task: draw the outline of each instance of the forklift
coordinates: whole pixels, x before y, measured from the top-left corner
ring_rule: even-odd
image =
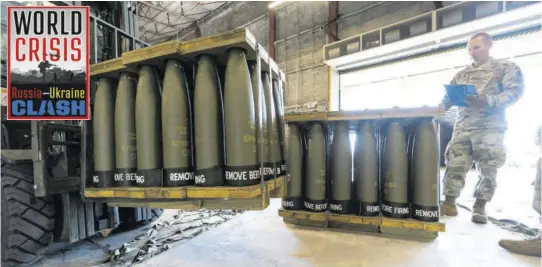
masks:
[[[92,151],[91,143],[85,141],[85,135],[90,132],[83,121],[7,121],[5,104],[7,64],[5,51],[1,58],[2,68],[1,82],[2,92],[1,148],[1,219],[2,251],[1,266],[7,267],[30,263],[38,259],[40,254],[54,243],[73,243],[95,235],[101,231],[123,227],[133,228],[157,219],[164,210],[156,208],[111,207],[102,201],[86,201],[82,192],[82,179],[90,170],[82,163],[84,158],[92,163],[92,155],[86,151]],[[68,5],[91,6],[91,64],[115,58],[128,51],[148,46],[137,38],[137,16],[135,2],[70,2],[56,1],[51,3],[64,6]],[[21,6],[21,2],[2,2],[2,9],[7,10],[6,6]],[[2,35],[7,34],[7,25],[2,25]],[[92,85],[91,93],[96,89]]]

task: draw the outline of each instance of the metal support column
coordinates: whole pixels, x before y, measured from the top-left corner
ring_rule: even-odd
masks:
[[[118,58],[120,56],[119,49],[119,38],[118,31],[114,30],[113,33],[113,41],[112,48],[113,46],[112,57],[114,58]]]
[[[132,9],[133,27],[133,36],[135,39],[139,39],[139,29],[137,11],[137,5],[134,1],[134,3],[132,3]],[[136,49],[135,46],[131,49]]]
[[[131,14],[130,10],[131,5],[131,1],[127,1],[125,2],[121,2],[121,6],[122,6],[121,10],[123,23],[122,29],[129,34],[132,35],[132,23],[133,17]]]
[[[268,14],[269,27],[268,38],[268,53],[270,57],[274,60],[275,60],[275,49],[276,29],[276,17],[275,10],[273,9],[269,9]]]
[[[339,40],[338,35],[338,1],[328,1],[328,22],[325,28],[327,36],[326,39],[326,43],[329,44],[335,42]],[[335,110],[339,110],[341,105],[340,100],[340,92],[338,84],[339,80],[338,75],[333,75],[335,74],[332,68],[328,67],[328,111]]]
[[[339,41],[338,34],[338,22],[337,24],[338,16],[338,1],[329,1],[328,4],[328,17],[327,32],[327,44],[329,44],[334,42]]]

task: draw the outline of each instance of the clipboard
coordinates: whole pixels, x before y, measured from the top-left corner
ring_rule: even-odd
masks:
[[[464,100],[466,96],[471,95],[478,96],[475,85],[465,84],[445,84],[444,86],[446,90],[446,93],[448,98],[454,106],[468,107],[468,104],[465,103]]]

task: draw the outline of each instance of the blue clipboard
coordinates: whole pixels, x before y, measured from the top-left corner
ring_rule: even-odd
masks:
[[[477,93],[476,88],[474,85],[466,84],[446,84],[448,85],[444,85],[446,90],[446,93],[448,98],[452,104],[452,105],[457,106],[468,107],[468,104],[465,103],[464,100],[466,96],[471,95],[477,96]]]

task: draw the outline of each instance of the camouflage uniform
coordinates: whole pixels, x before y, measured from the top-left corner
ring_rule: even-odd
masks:
[[[486,97],[487,108],[459,107],[455,124],[453,136],[445,152],[447,166],[444,179],[444,192],[446,196],[458,197],[465,184],[465,178],[474,161],[479,174],[479,178],[474,195],[476,199],[490,201],[495,193],[497,170],[506,162],[506,153],[503,141],[507,125],[505,114],[505,109],[515,103],[523,95],[524,85],[522,72],[516,64],[506,60],[496,60],[492,58],[487,62],[475,68],[472,64],[458,73],[452,80],[451,84],[472,84],[476,86],[479,97]],[[443,104],[450,105],[446,99]]]
[[[541,237],[540,232],[537,236],[523,240],[512,240],[504,239],[499,241],[499,245],[503,248],[511,252],[524,255],[541,257],[542,240]],[[538,159],[537,164],[536,177],[534,185],[535,188],[532,206],[540,215],[541,211],[541,186],[542,176],[541,170],[542,150],[541,137],[542,125],[538,127],[536,139],[536,145],[540,147],[541,154]]]
[[[535,209],[540,215],[541,213],[541,192],[542,172],[542,168],[541,164],[542,158],[542,146],[541,142],[542,134],[542,125],[538,127],[536,138],[536,143],[540,148],[540,153],[537,163],[536,168],[536,175],[534,187],[535,187],[534,191],[533,204],[532,203],[533,209]]]

